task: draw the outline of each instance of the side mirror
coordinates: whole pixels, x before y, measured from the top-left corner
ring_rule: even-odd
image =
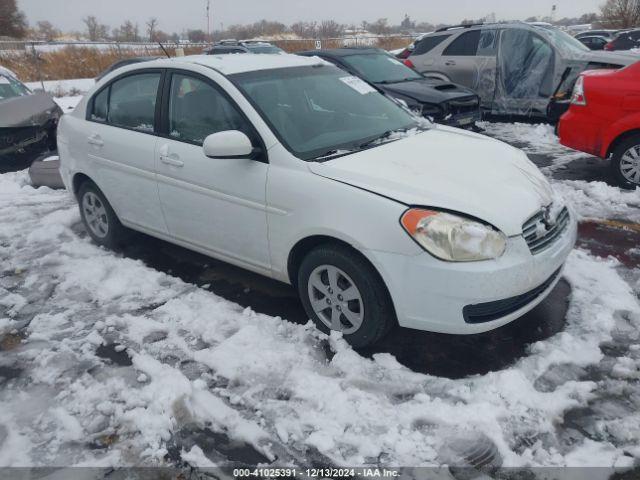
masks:
[[[214,133],[206,137],[203,144],[203,150],[205,155],[210,158],[252,158],[256,152],[249,138],[243,132],[236,130],[231,130]]]

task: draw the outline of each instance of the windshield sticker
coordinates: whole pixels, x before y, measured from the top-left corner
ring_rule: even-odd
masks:
[[[341,77],[340,80],[344,83],[363,95],[377,91],[374,88],[359,78],[354,76],[348,76],[346,77]]]

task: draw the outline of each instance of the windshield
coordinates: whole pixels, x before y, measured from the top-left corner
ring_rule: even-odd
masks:
[[[568,34],[553,27],[536,27],[545,32],[556,47],[569,53],[578,53],[582,54],[586,52],[590,52],[589,48],[587,47],[578,40]]]
[[[380,53],[366,54],[352,55],[344,57],[344,62],[353,68],[359,74],[368,81],[375,83],[393,83],[410,80],[414,80],[423,78],[421,75],[394,58],[386,54]]]
[[[362,149],[365,143],[378,137],[389,136],[388,132],[418,127],[418,122],[412,115],[359,78],[352,76],[332,65],[317,65],[313,66],[265,70],[236,74],[229,77],[252,103],[272,129],[290,151],[303,160],[309,160]],[[367,148],[376,144],[371,142]]]
[[[261,46],[253,45],[245,45],[252,53],[259,54],[276,54],[284,51],[278,47],[270,45],[259,45]]]
[[[0,74],[0,101],[10,98],[22,96],[26,96],[31,94],[30,90],[24,85],[20,82],[14,78],[9,76]]]

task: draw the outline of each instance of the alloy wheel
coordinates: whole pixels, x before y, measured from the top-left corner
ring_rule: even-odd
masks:
[[[640,145],[635,145],[628,149],[621,157],[619,165],[620,172],[625,179],[633,184],[640,185]]]
[[[362,324],[364,317],[364,303],[360,292],[351,278],[342,270],[332,265],[320,265],[313,270],[309,278],[308,287],[308,294],[312,309],[320,319],[329,329],[339,331],[346,335],[356,332]]]
[[[86,223],[93,234],[97,237],[102,239],[107,236],[109,229],[109,223],[105,206],[98,196],[94,193],[89,191],[84,194],[82,201],[82,207]]]

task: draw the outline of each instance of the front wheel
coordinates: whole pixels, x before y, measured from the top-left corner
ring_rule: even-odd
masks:
[[[345,338],[353,347],[365,347],[373,344],[382,338],[396,322],[395,312],[388,291],[376,270],[363,258],[357,253],[345,247],[334,245],[323,245],[311,251],[304,259],[299,269],[298,278],[298,286],[299,294],[306,312],[319,329],[327,333],[331,330],[342,332]]]
[[[633,135],[618,145],[613,152],[611,162],[612,172],[615,179],[620,186],[627,189],[634,189],[640,186],[640,135]]]

